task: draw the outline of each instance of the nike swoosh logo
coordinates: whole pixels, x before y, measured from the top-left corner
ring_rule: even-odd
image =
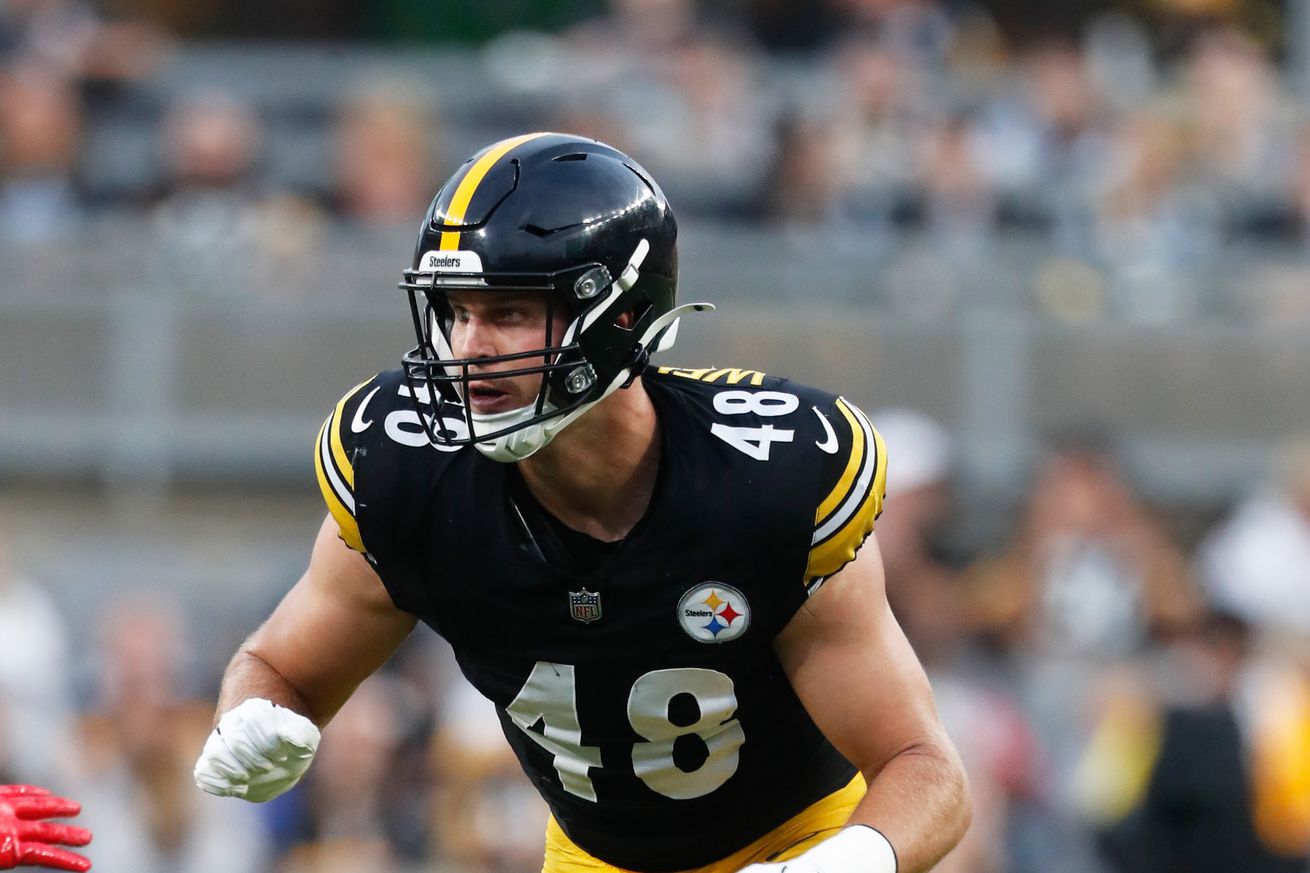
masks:
[[[361,433],[368,429],[374,423],[371,419],[367,421],[363,421],[363,414],[366,407],[372,398],[379,390],[381,386],[377,386],[368,393],[356,409],[354,416],[351,422],[351,431],[356,434]]]
[[[828,454],[835,454],[839,447],[836,435],[831,425],[828,420],[817,407],[811,407],[820,421],[827,435],[824,441],[815,443],[816,447]]]

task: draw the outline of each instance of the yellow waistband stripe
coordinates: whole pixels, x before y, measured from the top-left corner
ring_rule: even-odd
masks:
[[[846,786],[819,800],[772,831],[729,856],[711,864],[695,869],[694,873],[734,873],[753,863],[785,861],[793,858],[834,834],[847,823],[851,814],[866,792],[866,784],[862,775],[857,774]],[[552,816],[547,823],[545,860],[542,873],[625,873],[622,868],[615,867],[591,855],[572,842]]]

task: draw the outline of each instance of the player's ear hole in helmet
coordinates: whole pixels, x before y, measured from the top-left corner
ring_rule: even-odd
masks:
[[[672,347],[681,313],[712,308],[707,304],[676,305],[677,274],[676,221],[663,193],[644,168],[618,150],[594,140],[558,133],[534,133],[493,143],[468,159],[440,189],[422,223],[412,263],[399,287],[407,292],[418,345],[402,358],[404,371],[430,441],[440,449],[472,444],[496,460],[516,461],[533,454],[590,407],[639,376],[653,352]],[[506,292],[543,295],[546,304],[543,340],[540,348],[457,360],[450,339],[455,316],[449,298],[453,291],[490,295]],[[478,414],[466,403],[471,376],[481,383],[539,373],[542,380],[535,401],[515,410]]]

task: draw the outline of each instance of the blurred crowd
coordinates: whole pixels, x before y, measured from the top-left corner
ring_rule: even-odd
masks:
[[[508,32],[471,55],[487,99],[452,96],[443,82],[345,68],[327,100],[274,108],[267,89],[228,86],[170,88],[170,77],[188,53],[148,25],[107,22],[80,0],[8,0],[0,9],[0,247],[69,238],[88,217],[148,216],[165,245],[207,253],[235,246],[286,255],[314,244],[327,227],[374,227],[409,223],[467,147],[525,129],[566,129],[606,139],[638,156],[664,184],[681,215],[752,225],[835,250],[890,251],[910,233],[930,239],[936,260],[965,272],[999,230],[1042,239],[1059,257],[1045,286],[1052,306],[1078,309],[1090,267],[1125,308],[1165,316],[1189,311],[1192,281],[1211,268],[1227,242],[1277,241],[1303,253],[1310,234],[1310,110],[1269,46],[1219,16],[1197,16],[1174,28],[1166,45],[1137,19],[1107,11],[1076,32],[1005,33],[982,7],[925,0],[829,0],[802,16],[780,4],[704,4],[683,0],[614,0],[603,15],[556,34]],[[1303,258],[1255,278],[1273,319],[1305,314]],[[307,127],[326,146],[311,154],[284,147]]]
[[[181,48],[149,23],[112,21],[81,0],[0,0],[0,253],[66,243],[95,221],[140,218],[171,265],[225,270],[252,250],[290,259],[339,227],[364,232],[412,224],[469,139],[528,128],[564,128],[608,140],[640,158],[662,182],[682,215],[761,226],[802,244],[876,252],[925,234],[942,262],[964,271],[999,230],[1034,236],[1063,258],[1046,286],[1055,306],[1080,307],[1081,267],[1104,272],[1129,305],[1170,311],[1185,306],[1187,277],[1208,269],[1229,240],[1277,240],[1304,254],[1269,282],[1270,318],[1310,315],[1310,108],[1295,97],[1269,46],[1224,21],[1200,21],[1165,51],[1135,19],[1107,13],[1078,33],[1014,41],[980,8],[918,0],[844,0],[823,5],[824,17],[747,16],[733,3],[711,15],[687,0],[616,0],[605,15],[558,34],[507,34],[481,52],[481,63],[507,107],[476,126],[443,110],[439,88],[401,76],[343,81],[320,125],[328,147],[317,166],[288,168],[270,158],[286,114],[270,115],[257,94],[219,86],[175,92],[160,86]],[[1121,873],[1227,870],[1303,872],[1310,857],[1310,448],[1290,447],[1268,482],[1199,536],[1180,537],[1166,514],[1142,501],[1108,441],[1089,433],[1053,440],[1010,530],[997,540],[967,541],[971,510],[954,496],[954,446],[938,424],[911,410],[875,414],[892,458],[887,509],[878,529],[894,608],[933,678],[942,712],[970,767],[977,812],[969,838],[940,868],[948,873]],[[109,873],[454,869],[508,873],[538,869],[545,812],[502,741],[491,708],[465,686],[441,644],[421,635],[356,695],[332,723],[306,783],[266,807],[214,800],[191,787],[189,770],[208,730],[219,663],[202,663],[188,643],[196,616],[157,593],[105,602],[90,640],[77,646],[49,591],[0,560],[0,781],[41,781],[84,802],[96,869]],[[116,151],[105,135],[125,122],[147,131],[153,149]]]
[[[1053,437],[1008,531],[999,541],[967,546],[958,536],[971,510],[953,499],[953,446],[941,426],[917,412],[897,409],[873,415],[889,446],[888,506],[878,529],[893,607],[933,678],[944,719],[966,758],[978,807],[973,830],[940,868],[949,871],[1104,871],[1118,873],[1244,870],[1301,873],[1310,867],[1310,630],[1305,607],[1310,601],[1310,443],[1290,444],[1268,480],[1186,544],[1166,514],[1135,495],[1132,474],[1118,463],[1113,445],[1097,433]]]

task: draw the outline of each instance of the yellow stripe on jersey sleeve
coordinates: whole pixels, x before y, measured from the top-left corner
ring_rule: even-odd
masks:
[[[806,582],[831,575],[853,559],[858,549],[873,530],[875,522],[881,512],[885,489],[887,457],[883,440],[859,410],[848,406],[839,400],[837,405],[859,433],[858,444],[863,447],[860,461],[853,471],[849,461],[841,481],[852,480],[843,497],[832,500],[831,493],[816,515],[816,527],[806,571]],[[858,453],[853,446],[852,459]]]
[[[843,399],[838,398],[835,405],[847,422],[852,431],[853,445],[845,468],[837,484],[821,503],[816,512],[815,523],[816,528],[842,504],[843,500],[849,493],[863,462],[865,447],[865,438],[863,430],[848,406]]]
[[[319,433],[314,454],[318,483],[329,511],[337,523],[341,539],[352,549],[361,553],[365,550],[354,513],[354,495],[343,482],[335,466],[329,433],[334,432],[338,425],[336,412],[325,421]]]
[[[334,424],[330,429],[330,444],[332,455],[341,474],[347,485],[353,490],[354,486],[354,474],[353,465],[346,454],[341,436],[341,430],[345,423],[344,409],[347,403],[366,385],[373,380],[365,380],[345,394],[338,403],[331,419]]]

